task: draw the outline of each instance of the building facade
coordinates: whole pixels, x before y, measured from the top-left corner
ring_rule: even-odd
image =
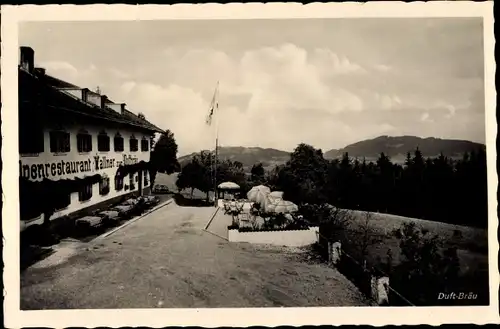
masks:
[[[35,68],[34,51],[28,47],[21,47],[20,53],[19,78],[19,163],[20,195],[25,194],[20,198],[21,216],[21,230],[33,224],[42,224],[48,215],[50,220],[62,217],[74,217],[108,204],[119,201],[131,193],[140,195],[147,192],[150,186],[149,173],[144,166],[125,175],[117,175],[118,169],[149,163],[153,134],[164,132],[146,120],[127,109],[125,104],[114,103],[105,95],[69,83],[48,75],[43,68]],[[53,189],[43,188],[44,193],[32,194],[27,193],[25,186],[47,186],[52,183]],[[71,189],[58,189],[55,183],[72,182],[79,181],[78,187]],[[48,204],[54,205],[50,212],[42,208]],[[89,177],[98,177],[85,184],[84,180]]]

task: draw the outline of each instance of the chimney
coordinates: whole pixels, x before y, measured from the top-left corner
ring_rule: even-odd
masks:
[[[121,114],[124,114],[126,105],[127,104],[123,103],[119,105],[121,105]]]
[[[34,67],[34,51],[31,47],[21,46],[20,49],[20,66],[24,69],[31,73],[33,73]]]
[[[103,95],[101,97],[101,108],[105,108],[106,106],[106,104],[108,100],[107,96]]]

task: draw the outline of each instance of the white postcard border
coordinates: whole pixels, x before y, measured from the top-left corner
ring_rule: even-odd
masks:
[[[250,4],[163,5],[92,5],[2,6],[2,56],[1,60],[3,163],[2,181],[3,189],[4,274],[5,298],[4,310],[7,327],[21,327],[40,326],[53,327],[84,326],[88,327],[105,326],[114,327],[133,326],[163,327],[168,325],[213,327],[222,326],[248,326],[252,325],[275,326],[282,325],[363,324],[378,326],[392,324],[420,324],[469,323],[482,324],[499,322],[498,305],[498,291],[499,283],[497,257],[498,245],[496,234],[498,226],[496,211],[497,204],[496,191],[498,186],[495,145],[497,130],[495,113],[496,105],[493,17],[493,2],[464,2],[415,2],[411,3],[395,2],[309,4],[305,5],[292,3]],[[17,86],[18,21],[107,20],[132,20],[185,19],[324,18],[329,17],[484,17],[486,119],[489,211],[489,239],[490,307],[403,307],[399,308],[351,307],[195,309],[67,310],[20,311],[18,180],[16,174],[18,169]]]

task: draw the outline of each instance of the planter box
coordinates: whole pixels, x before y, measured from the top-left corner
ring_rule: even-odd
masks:
[[[318,237],[319,227],[310,227],[309,229],[303,230],[293,230],[287,231],[283,230],[279,231],[268,231],[246,232],[240,232],[236,229],[232,229],[228,230],[228,240],[231,242],[246,242],[256,244],[268,244],[282,246],[298,247],[310,245],[318,242]]]

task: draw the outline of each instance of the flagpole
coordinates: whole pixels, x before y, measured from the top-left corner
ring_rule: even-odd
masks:
[[[218,107],[219,85],[219,81],[217,81],[217,85],[215,95],[215,108],[214,112],[215,116],[215,128],[216,132],[215,145],[215,152],[214,183],[214,206],[216,207],[218,206],[217,175],[218,151],[219,124],[218,117]]]

